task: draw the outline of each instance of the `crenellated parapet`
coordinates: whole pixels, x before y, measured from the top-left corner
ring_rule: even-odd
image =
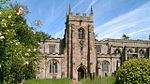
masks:
[[[71,11],[71,6],[69,6],[69,11],[67,17],[67,19],[70,23],[71,21],[80,22],[93,22],[93,9],[91,7],[91,11],[89,15],[86,15],[86,13],[82,13],[82,16],[80,13],[76,13],[74,16],[73,13]]]
[[[135,58],[149,58],[150,56],[149,52],[150,46],[150,41],[148,40],[132,40],[116,39],[108,39],[104,40],[99,40],[101,41],[96,40],[95,43],[95,48],[97,52],[96,53],[97,57],[104,58],[112,57],[121,58],[121,60],[122,62],[128,59]]]
[[[134,43],[143,43],[148,44],[146,43],[150,44],[150,41],[148,40],[134,40],[122,39],[109,39],[106,41],[113,42],[122,42],[127,43],[125,42]]]
[[[87,16],[86,13],[84,13],[81,15],[78,13],[75,14],[77,15],[72,15],[72,13],[68,15],[68,20],[71,21],[76,21],[81,22],[79,21],[86,22],[93,22],[93,16],[89,15],[91,16]]]

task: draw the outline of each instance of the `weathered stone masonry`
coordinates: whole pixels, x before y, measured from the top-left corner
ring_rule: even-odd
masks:
[[[133,58],[150,58],[150,41],[136,40],[132,40],[114,39],[100,40],[102,41],[95,40],[94,30],[93,19],[93,11],[91,7],[91,11],[89,16],[87,16],[84,12],[82,16],[78,13],[74,16],[72,13],[70,7],[69,10],[66,21],[66,25],[65,34],[63,39],[51,39],[44,41],[43,40],[40,44],[40,50],[43,54],[43,58],[40,63],[41,68],[40,73],[36,76],[41,79],[46,78],[63,78],[65,77],[77,80],[79,80],[88,76],[93,75],[102,77],[107,76],[111,76],[118,68],[124,61]]]

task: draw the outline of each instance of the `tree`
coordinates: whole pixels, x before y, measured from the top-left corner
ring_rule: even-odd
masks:
[[[52,37],[44,32],[36,32],[36,36],[38,41],[43,41],[51,38]]]
[[[125,61],[121,67],[117,70],[116,77],[116,84],[149,84],[150,82],[150,59],[146,59],[142,58],[144,59],[131,59],[127,61]]]
[[[130,39],[128,38],[130,37],[125,34],[123,34],[122,37],[122,39]]]
[[[5,5],[0,5],[0,34],[1,34],[0,36],[3,36],[3,39],[0,40],[0,79],[0,83],[5,84],[16,84],[20,83],[23,79],[28,79],[35,78],[36,74],[37,73],[39,68],[38,64],[38,60],[40,59],[41,54],[39,50],[38,51],[39,44],[39,40],[34,29],[28,26],[24,17],[28,12],[24,7],[18,4],[7,4],[3,2],[5,0],[1,0],[3,1],[0,1],[0,4],[4,4]],[[2,2],[4,3],[1,3]]]

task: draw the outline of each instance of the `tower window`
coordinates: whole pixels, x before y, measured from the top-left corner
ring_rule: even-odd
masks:
[[[84,30],[83,29],[79,29],[78,31],[78,35],[79,39],[84,39]]]
[[[82,39],[79,41],[80,45],[80,52],[82,56],[83,54],[83,53],[84,41]]]
[[[83,55],[83,47],[81,45],[80,50],[81,55]]]

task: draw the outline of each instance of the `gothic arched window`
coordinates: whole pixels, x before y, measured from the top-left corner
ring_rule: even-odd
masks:
[[[84,39],[84,31],[81,27],[78,31],[78,38],[80,39]]]
[[[102,62],[102,71],[104,71],[108,72],[109,70],[109,62],[105,60],[105,61]]]
[[[144,58],[145,56],[144,55],[145,51],[142,49],[139,50],[140,58]]]
[[[114,52],[116,54],[120,54],[121,52],[121,50],[117,48]]]
[[[133,49],[130,49],[126,52],[130,53],[133,53]]]
[[[57,73],[57,60],[53,59],[51,60],[50,61],[49,72],[52,73]]]
[[[139,53],[142,54],[144,54],[145,53],[143,49],[140,49]]]

